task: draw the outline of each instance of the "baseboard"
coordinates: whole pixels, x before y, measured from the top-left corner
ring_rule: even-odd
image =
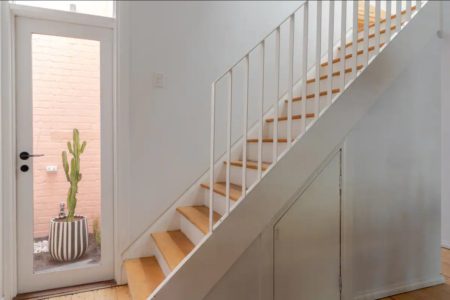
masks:
[[[441,245],[443,248],[450,249],[450,241],[448,241],[442,240]]]
[[[437,276],[439,277],[428,280],[421,280],[409,283],[392,285],[384,288],[379,289],[358,295],[358,296],[354,297],[354,300],[370,300],[382,298],[387,297],[398,294],[407,292],[432,286],[444,283],[445,279],[441,276]]]

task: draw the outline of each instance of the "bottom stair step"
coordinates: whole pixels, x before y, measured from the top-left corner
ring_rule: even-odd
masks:
[[[147,298],[157,287],[164,279],[165,277],[161,269],[159,264],[154,256],[148,257],[126,260],[124,264],[127,275],[128,281],[128,285],[131,296],[133,300],[143,300]]]
[[[172,270],[179,264],[181,260],[193,250],[194,245],[186,236],[181,230],[170,231],[153,233],[151,235],[156,245],[163,256],[169,267]]]

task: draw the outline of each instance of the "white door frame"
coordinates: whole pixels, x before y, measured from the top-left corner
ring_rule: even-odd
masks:
[[[1,99],[2,139],[2,172],[0,177],[3,190],[1,191],[3,220],[4,240],[8,242],[3,244],[3,270],[3,290],[5,299],[10,299],[17,294],[17,236],[16,215],[17,211],[16,186],[16,139],[15,74],[15,18],[20,16],[52,21],[63,21],[76,24],[95,26],[109,28],[113,30],[113,122],[113,182],[114,186],[113,194],[114,262],[114,276],[116,280],[120,280],[121,268],[120,252],[118,248],[117,195],[117,76],[117,21],[111,18],[61,11],[57,11],[41,8],[12,4],[5,1],[1,1],[3,15],[1,19],[2,37],[2,78],[3,82]]]

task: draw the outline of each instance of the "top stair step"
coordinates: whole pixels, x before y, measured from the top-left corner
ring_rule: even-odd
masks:
[[[184,207],[178,207],[176,210],[206,235],[209,231],[209,208],[205,206],[188,206]],[[214,218],[214,225],[221,217],[221,215],[214,211],[213,220]]]
[[[192,242],[179,230],[173,230],[175,231],[170,231],[154,233],[151,234],[152,237],[170,269],[172,270],[179,264],[181,260],[193,250],[194,246]]]
[[[133,300],[143,300],[147,298],[157,287],[164,279],[166,277],[161,269],[159,264],[154,256],[151,257],[148,257],[126,260],[124,264],[125,269],[127,274],[129,291]]]

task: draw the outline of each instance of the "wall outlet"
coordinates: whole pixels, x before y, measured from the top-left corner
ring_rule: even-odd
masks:
[[[58,168],[57,169],[57,165],[50,165],[46,166],[46,172],[49,173],[56,173]]]
[[[154,73],[153,76],[153,87],[158,88],[163,88],[164,86],[164,74],[160,73]]]

